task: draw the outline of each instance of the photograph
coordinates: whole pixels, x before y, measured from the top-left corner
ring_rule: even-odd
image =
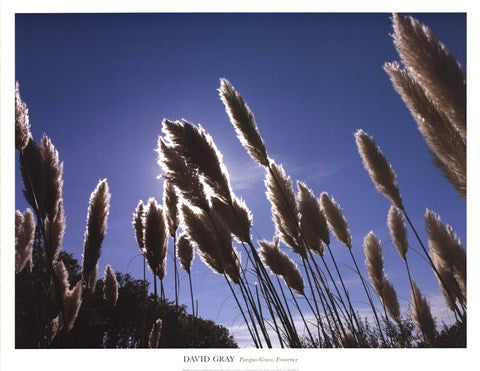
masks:
[[[2,142],[2,167],[9,162],[8,179],[2,169],[2,217],[8,213],[11,222],[2,222],[2,253],[9,267],[9,340],[1,346],[17,360],[26,355],[70,355],[56,367],[63,369],[74,353],[85,366],[90,354],[100,359],[107,349],[117,349],[118,357],[165,357],[165,370],[257,370],[294,371],[315,369],[312,359],[326,355],[330,361],[355,351],[363,361],[380,352],[398,357],[409,348],[419,356],[436,358],[434,348],[468,350],[474,330],[467,322],[467,254],[467,19],[468,11],[339,12],[91,11],[16,11],[12,15],[11,85],[7,99],[12,118],[2,123],[2,138],[9,125],[10,142]]]

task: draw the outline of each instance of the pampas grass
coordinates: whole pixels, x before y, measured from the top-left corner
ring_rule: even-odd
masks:
[[[444,45],[438,41],[430,29],[412,17],[405,17],[394,13],[392,18],[393,28],[393,41],[403,63],[422,88],[435,107],[445,115],[462,137],[466,139],[466,79],[460,65]]]
[[[371,230],[364,239],[364,252],[366,257],[365,264],[373,287],[378,295],[382,298],[382,293],[385,280],[385,276],[383,264],[383,257],[380,242]]]
[[[260,135],[252,112],[239,93],[235,89],[228,80],[222,78],[220,81],[220,86],[219,91],[220,97],[225,106],[226,110],[231,122],[235,129],[238,138],[253,160],[266,167],[269,167],[269,160],[264,142]]]
[[[146,252],[145,256],[152,273],[162,279],[166,276],[167,230],[165,221],[163,207],[157,203],[156,198],[150,198],[147,203],[145,210],[144,231],[144,244]]]
[[[161,334],[162,325],[162,321],[161,319],[157,319],[154,323],[150,332],[148,340],[148,344],[149,348],[158,348],[160,338]]]
[[[62,314],[64,317],[64,322],[66,325],[67,332],[70,332],[74,325],[82,303],[82,280],[79,281],[71,291],[68,277],[68,273],[64,264],[63,261],[59,261],[54,264],[54,270],[57,284],[62,298],[63,306]]]
[[[44,134],[41,140],[40,149],[44,165],[44,168],[46,176],[46,186],[44,206],[45,207],[44,211],[45,215],[49,220],[54,221],[59,211],[59,204],[62,200],[63,182],[63,163],[60,162],[58,152],[49,137]]]
[[[355,134],[355,138],[358,150],[363,162],[364,167],[368,172],[377,190],[384,195],[397,207],[402,210],[404,209],[401,196],[399,190],[395,172],[375,142],[374,139],[362,130],[358,130]]]
[[[382,291],[382,295],[383,303],[391,317],[401,326],[400,307],[396,292],[393,286],[385,276],[383,284]]]
[[[145,205],[141,199],[137,205],[135,212],[133,213],[133,217],[132,224],[134,229],[136,240],[142,255],[145,255],[146,251],[145,252],[144,235],[144,227],[145,213],[144,208],[145,210]]]
[[[431,314],[430,307],[425,297],[421,293],[416,283],[412,281],[412,298],[411,300],[414,305],[412,305],[411,315],[414,322],[417,327],[421,332],[425,341],[433,345],[435,340],[436,333],[436,329],[434,320]]]
[[[399,63],[386,63],[384,67],[389,75],[395,89],[400,95],[417,123],[418,128],[425,140],[430,150],[434,157],[434,164],[440,169],[442,173],[453,185],[462,198],[466,199],[466,145],[463,139],[459,133],[442,113],[438,111],[434,104],[430,101],[421,87],[415,79],[406,71],[401,68]]]
[[[45,228],[46,236],[48,236],[49,242],[46,246],[47,250],[47,254],[50,258],[52,263],[58,260],[59,255],[61,250],[66,226],[65,216],[64,214],[63,199],[58,204],[58,210],[56,216],[52,222],[48,217],[45,221]]]
[[[20,95],[19,83],[16,81],[15,92],[15,146],[17,150],[22,151],[28,144],[31,137],[30,127],[29,120],[28,108],[26,104],[22,99]]]
[[[110,307],[114,307],[117,302],[118,298],[118,284],[115,272],[110,265],[107,265],[105,270],[104,277],[104,298]]]
[[[46,185],[47,182],[41,150],[32,137],[30,137],[27,144],[20,152],[20,169],[24,186],[23,193],[26,200],[31,206],[37,215],[38,216],[43,217],[45,208],[44,207],[45,203]]]
[[[271,204],[272,214],[272,218],[275,224],[276,234],[296,253],[300,255],[304,258],[307,256],[306,251],[300,240],[298,225],[299,223],[298,216],[298,212],[296,200],[291,179],[285,172],[282,166],[272,162],[270,166],[271,172],[266,172],[265,185],[267,189],[266,195]]]
[[[35,224],[32,211],[28,208],[23,214],[17,209],[15,213],[15,272],[18,273],[22,271],[27,265],[31,271],[31,267],[33,247],[35,229]]]
[[[84,237],[83,266],[82,274],[85,281],[88,282],[87,290],[94,290],[94,287],[91,286],[91,282],[94,271],[98,269],[98,260],[100,256],[102,243],[107,229],[107,221],[110,205],[110,194],[108,184],[106,179],[102,179],[97,185],[95,189],[91,194],[89,202],[87,217],[87,226]]]
[[[250,240],[250,231],[252,227],[253,217],[245,202],[243,200],[239,199],[234,196],[232,200],[232,204],[233,208],[214,196],[212,199],[212,207],[222,218],[232,233],[238,241],[248,243]]]
[[[194,258],[194,248],[191,242],[188,238],[186,234],[181,234],[178,239],[178,243],[177,256],[181,263],[181,267],[188,273],[190,273],[191,269],[192,262]]]
[[[168,181],[164,182],[163,203],[165,207],[165,215],[168,227],[168,230],[171,237],[174,237],[178,228],[179,224],[179,217],[178,206],[179,200],[174,186]],[[137,229],[137,227],[134,228]]]
[[[65,321],[67,325],[67,332],[70,332],[74,325],[82,303],[82,283],[80,280],[73,289],[69,291],[67,296],[65,299],[64,309],[65,315]]]
[[[304,292],[305,284],[297,265],[282,251],[278,248],[278,241],[270,242],[262,240],[259,243],[261,247],[259,252],[263,262],[275,274],[282,277],[290,288],[300,295],[305,296]]]
[[[401,211],[392,205],[389,210],[387,218],[387,224],[389,229],[390,235],[398,253],[400,255],[401,259],[405,261],[408,248],[407,232],[405,222]]]
[[[158,152],[158,163],[162,168],[164,173],[163,177],[179,190],[183,199],[187,201],[193,206],[195,206],[205,211],[210,210],[210,205],[203,185],[196,171],[189,166],[188,165],[185,160],[176,150],[173,146],[168,145],[161,136],[158,140],[157,154]]]
[[[347,221],[346,220],[341,208],[339,204],[325,192],[323,192],[320,197],[321,206],[329,226],[339,241],[343,243],[347,248],[352,249],[352,240]]]
[[[437,265],[440,265],[455,278],[462,289],[463,295],[466,299],[466,254],[458,238],[452,228],[443,224],[439,216],[427,209],[425,217],[428,235],[428,243],[431,257],[437,257]],[[445,289],[449,292],[448,288],[448,284],[444,282]],[[438,278],[442,281],[442,275]]]
[[[298,194],[298,200],[299,226],[308,248],[320,255],[323,256],[324,252],[324,248],[323,243],[329,243],[329,234],[326,220],[319,203],[315,197],[313,191],[310,189],[302,182],[297,182]]]
[[[170,142],[179,155],[182,156],[188,165],[199,172],[203,176],[205,181],[215,194],[225,202],[230,203],[232,196],[231,188],[227,170],[223,162],[222,156],[218,150],[211,136],[200,126],[195,126],[185,120],[173,122],[168,120],[163,120],[163,130],[166,135],[166,139]]]

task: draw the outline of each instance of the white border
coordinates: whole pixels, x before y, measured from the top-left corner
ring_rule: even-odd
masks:
[[[362,1],[330,1],[313,5],[313,1],[283,1],[271,2],[249,1],[235,2],[206,0],[194,2],[186,1],[165,2],[136,0],[115,2],[87,0],[77,2],[61,0],[18,0],[14,1],[2,1],[0,17],[1,119],[1,154],[0,158],[1,176],[1,303],[1,340],[0,368],[7,371],[28,370],[59,370],[78,371],[108,369],[117,371],[130,370],[141,367],[151,370],[216,369],[285,369],[316,370],[325,368],[365,370],[387,369],[392,370],[419,369],[425,367],[436,370],[473,369],[475,364],[475,353],[478,349],[479,309],[478,285],[479,279],[477,265],[480,260],[480,240],[476,231],[478,227],[478,208],[480,204],[478,165],[480,157],[480,119],[478,109],[480,62],[478,35],[480,21],[479,2],[462,0],[448,1],[407,1],[395,2],[366,0]],[[467,229],[469,297],[468,349],[400,350],[220,350],[68,350],[14,350],[14,321],[13,256],[13,247],[14,173],[14,131],[12,123],[14,115],[14,13],[109,12],[348,12],[389,12],[393,11],[414,12],[467,12],[468,119],[469,124],[468,155],[468,186]],[[298,363],[258,364],[250,365],[236,362],[232,365],[225,363],[188,364],[183,362],[184,355],[231,355],[247,357],[298,357]]]

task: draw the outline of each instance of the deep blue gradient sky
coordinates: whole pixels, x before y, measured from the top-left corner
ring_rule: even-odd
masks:
[[[405,271],[389,237],[386,221],[389,202],[375,190],[361,163],[352,135],[359,127],[373,135],[396,171],[406,208],[425,241],[424,214],[426,206],[440,214],[443,220],[453,226],[464,243],[466,236],[466,204],[432,164],[427,148],[410,114],[392,87],[382,67],[384,62],[399,60],[389,35],[392,31],[388,14],[56,14],[16,15],[16,78],[20,84],[22,97],[29,106],[33,136],[38,140],[44,131],[51,137],[64,163],[64,197],[67,225],[63,248],[81,260],[88,200],[99,179],[108,178],[112,196],[108,230],[100,261],[101,278],[106,264],[141,279],[143,266],[140,256],[129,262],[139,252],[131,225],[131,216],[139,199],[162,198],[162,182],[154,151],[163,118],[187,120],[202,124],[213,137],[225,160],[236,194],[244,198],[254,215],[254,227],[263,238],[270,239],[274,231],[263,185],[264,171],[250,159],[236,138],[217,92],[220,77],[227,77],[251,106],[270,154],[294,180],[303,180],[318,194],[325,190],[339,201],[350,224],[354,245],[353,252],[363,263],[362,240],[371,229],[384,242],[385,268],[398,293],[404,314],[409,296]],[[198,258],[193,265],[195,294],[199,301],[200,315],[230,327],[242,343],[238,314],[221,277],[213,275]],[[416,14],[417,18],[428,25],[466,68],[466,18],[464,14]],[[435,279],[425,263],[412,250],[410,256],[413,274],[421,289],[428,297],[439,319],[451,319],[442,299]],[[344,247],[334,239],[333,246],[358,309],[367,306],[358,281],[350,269],[351,262]],[[26,206],[21,193],[21,180],[16,172],[16,207],[23,210]],[[173,299],[172,263],[168,261],[167,297]],[[183,279],[181,296],[182,303],[189,304],[187,282]],[[409,233],[412,248],[420,248]]]

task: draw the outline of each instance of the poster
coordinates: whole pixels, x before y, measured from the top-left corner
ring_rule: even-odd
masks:
[[[420,25],[428,27],[457,62],[447,75],[465,74],[477,50],[470,46],[475,6],[389,8],[385,5],[296,8],[229,8],[188,5],[157,7],[139,3],[121,7],[51,4],[43,6],[21,2],[6,9],[4,27],[10,31],[2,44],[7,48],[2,79],[2,102],[10,102],[7,94],[18,81],[17,107],[28,108],[29,131],[44,155],[49,152],[57,188],[38,209],[55,221],[43,219],[37,236],[50,258],[56,261],[55,241],[60,241],[61,259],[67,265],[69,288],[62,290],[58,262],[32,285],[31,277],[41,265],[42,255],[32,258],[34,273],[28,273],[28,261],[14,273],[13,266],[2,270],[2,302],[2,352],[13,369],[70,367],[161,367],[172,370],[308,370],[320,367],[379,367],[395,358],[394,367],[409,367],[415,359],[427,360],[442,369],[466,362],[476,342],[468,331],[468,349],[461,328],[466,309],[465,274],[461,259],[449,264],[450,290],[442,294],[436,274],[443,266],[423,252],[440,243],[449,236],[466,248],[468,223],[465,184],[466,165],[465,102],[454,87],[450,100],[430,92],[428,46],[416,46],[417,64],[404,45],[407,31],[429,34]],[[2,267],[22,254],[4,250],[14,243],[13,209],[21,210],[24,229],[28,227],[26,209],[33,209],[35,226],[39,224],[34,197],[28,202],[28,186],[35,174],[22,175],[19,167],[29,142],[16,143],[6,107],[2,118],[2,200]],[[403,246],[387,222],[387,214],[405,224],[408,242]],[[420,125],[428,113],[445,124],[440,135]],[[170,211],[164,192],[167,179],[175,187],[177,212]],[[195,258],[180,256],[185,245],[193,246]],[[412,103],[413,92],[427,107],[435,107],[426,111]],[[437,349],[395,349],[445,347],[437,358]],[[47,362],[54,352],[59,365]],[[148,283],[147,293],[137,296],[139,290]],[[25,350],[40,347],[75,349]],[[320,227],[322,214],[326,217],[324,233]],[[404,260],[408,261],[412,280],[408,276]],[[46,330],[58,327],[55,337]],[[34,238],[33,249],[43,249]],[[469,317],[469,330],[476,320]]]

